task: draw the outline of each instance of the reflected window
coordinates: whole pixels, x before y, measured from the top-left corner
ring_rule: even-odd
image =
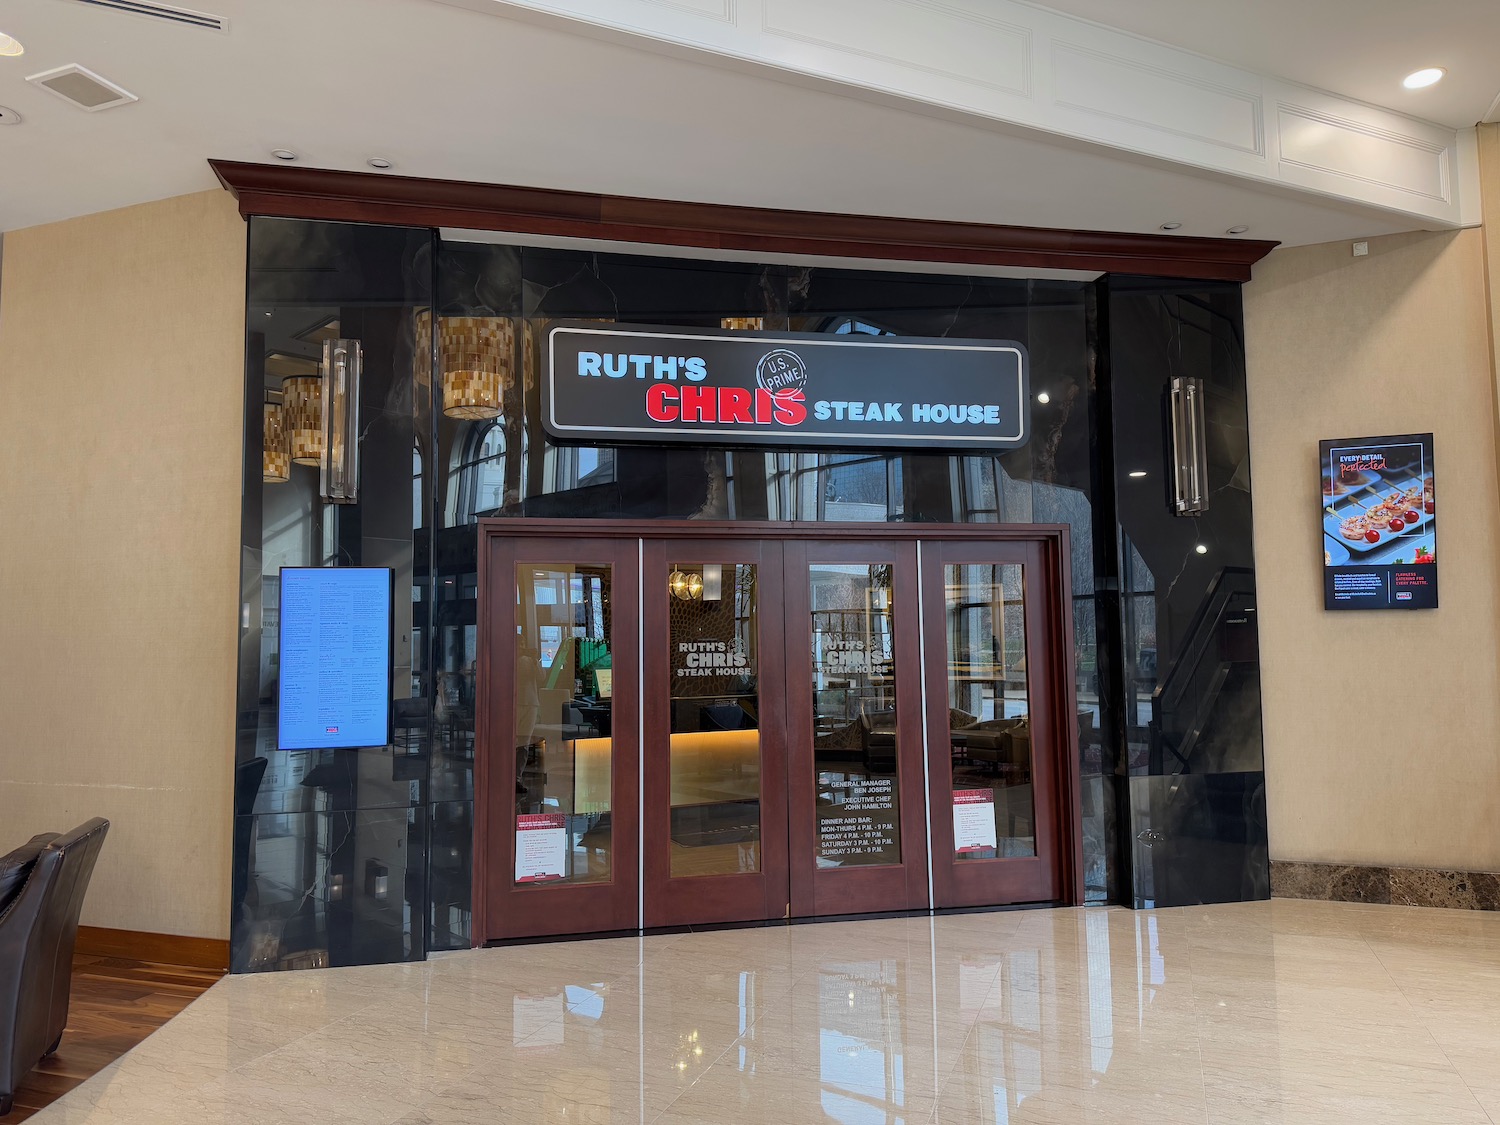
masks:
[[[773,454],[775,460],[769,483],[784,519],[829,522],[887,522],[904,518],[903,459],[897,455],[799,454]]]
[[[463,442],[455,444],[455,459],[449,475],[448,518],[449,527],[471,523],[479,516],[494,513],[505,505],[506,434],[499,419],[482,427],[473,427]]]
[[[591,446],[557,446],[548,444],[545,456],[544,475],[548,494],[615,482],[615,452],[614,448],[603,448]]]

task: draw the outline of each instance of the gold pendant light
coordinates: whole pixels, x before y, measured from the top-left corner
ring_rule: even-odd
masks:
[[[325,446],[322,419],[322,379],[314,375],[288,377],[282,383],[284,425],[291,459],[295,464],[320,465]]]
[[[448,417],[466,420],[485,420],[497,417],[502,412],[504,391],[510,382],[515,338],[514,322],[506,318],[474,316],[470,317],[444,317],[440,319],[439,353],[441,372],[443,411]]]
[[[290,457],[285,422],[285,416],[282,404],[268,401],[263,404],[263,483],[284,483],[289,479]]]

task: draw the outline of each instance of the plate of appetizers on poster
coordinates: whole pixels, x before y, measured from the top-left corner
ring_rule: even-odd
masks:
[[[1325,564],[1334,566],[1357,557],[1361,563],[1418,563],[1431,560],[1435,554],[1434,524],[1436,507],[1433,477],[1415,459],[1409,463],[1388,463],[1384,471],[1358,474],[1363,483],[1349,482],[1340,496],[1329,495],[1329,475],[1324,475],[1324,525],[1329,543],[1325,545]],[[1334,547],[1347,553],[1342,561]]]

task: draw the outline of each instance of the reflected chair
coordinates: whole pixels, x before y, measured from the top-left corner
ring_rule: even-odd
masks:
[[[37,837],[0,860],[0,1117],[10,1112],[19,1082],[37,1063],[57,1050],[67,1023],[73,955],[82,903],[110,822],[97,817],[62,835]]]
[[[867,711],[860,716],[860,726],[865,766],[872,773],[895,772],[897,761],[896,730],[896,712],[892,710]]]

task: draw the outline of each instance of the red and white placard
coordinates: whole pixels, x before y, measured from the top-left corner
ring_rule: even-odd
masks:
[[[567,849],[566,817],[562,814],[522,814],[516,816],[516,865],[515,880],[518,884],[560,880],[564,878]]]
[[[990,788],[953,791],[953,825],[955,854],[964,855],[998,848],[994,803],[994,792]]]

